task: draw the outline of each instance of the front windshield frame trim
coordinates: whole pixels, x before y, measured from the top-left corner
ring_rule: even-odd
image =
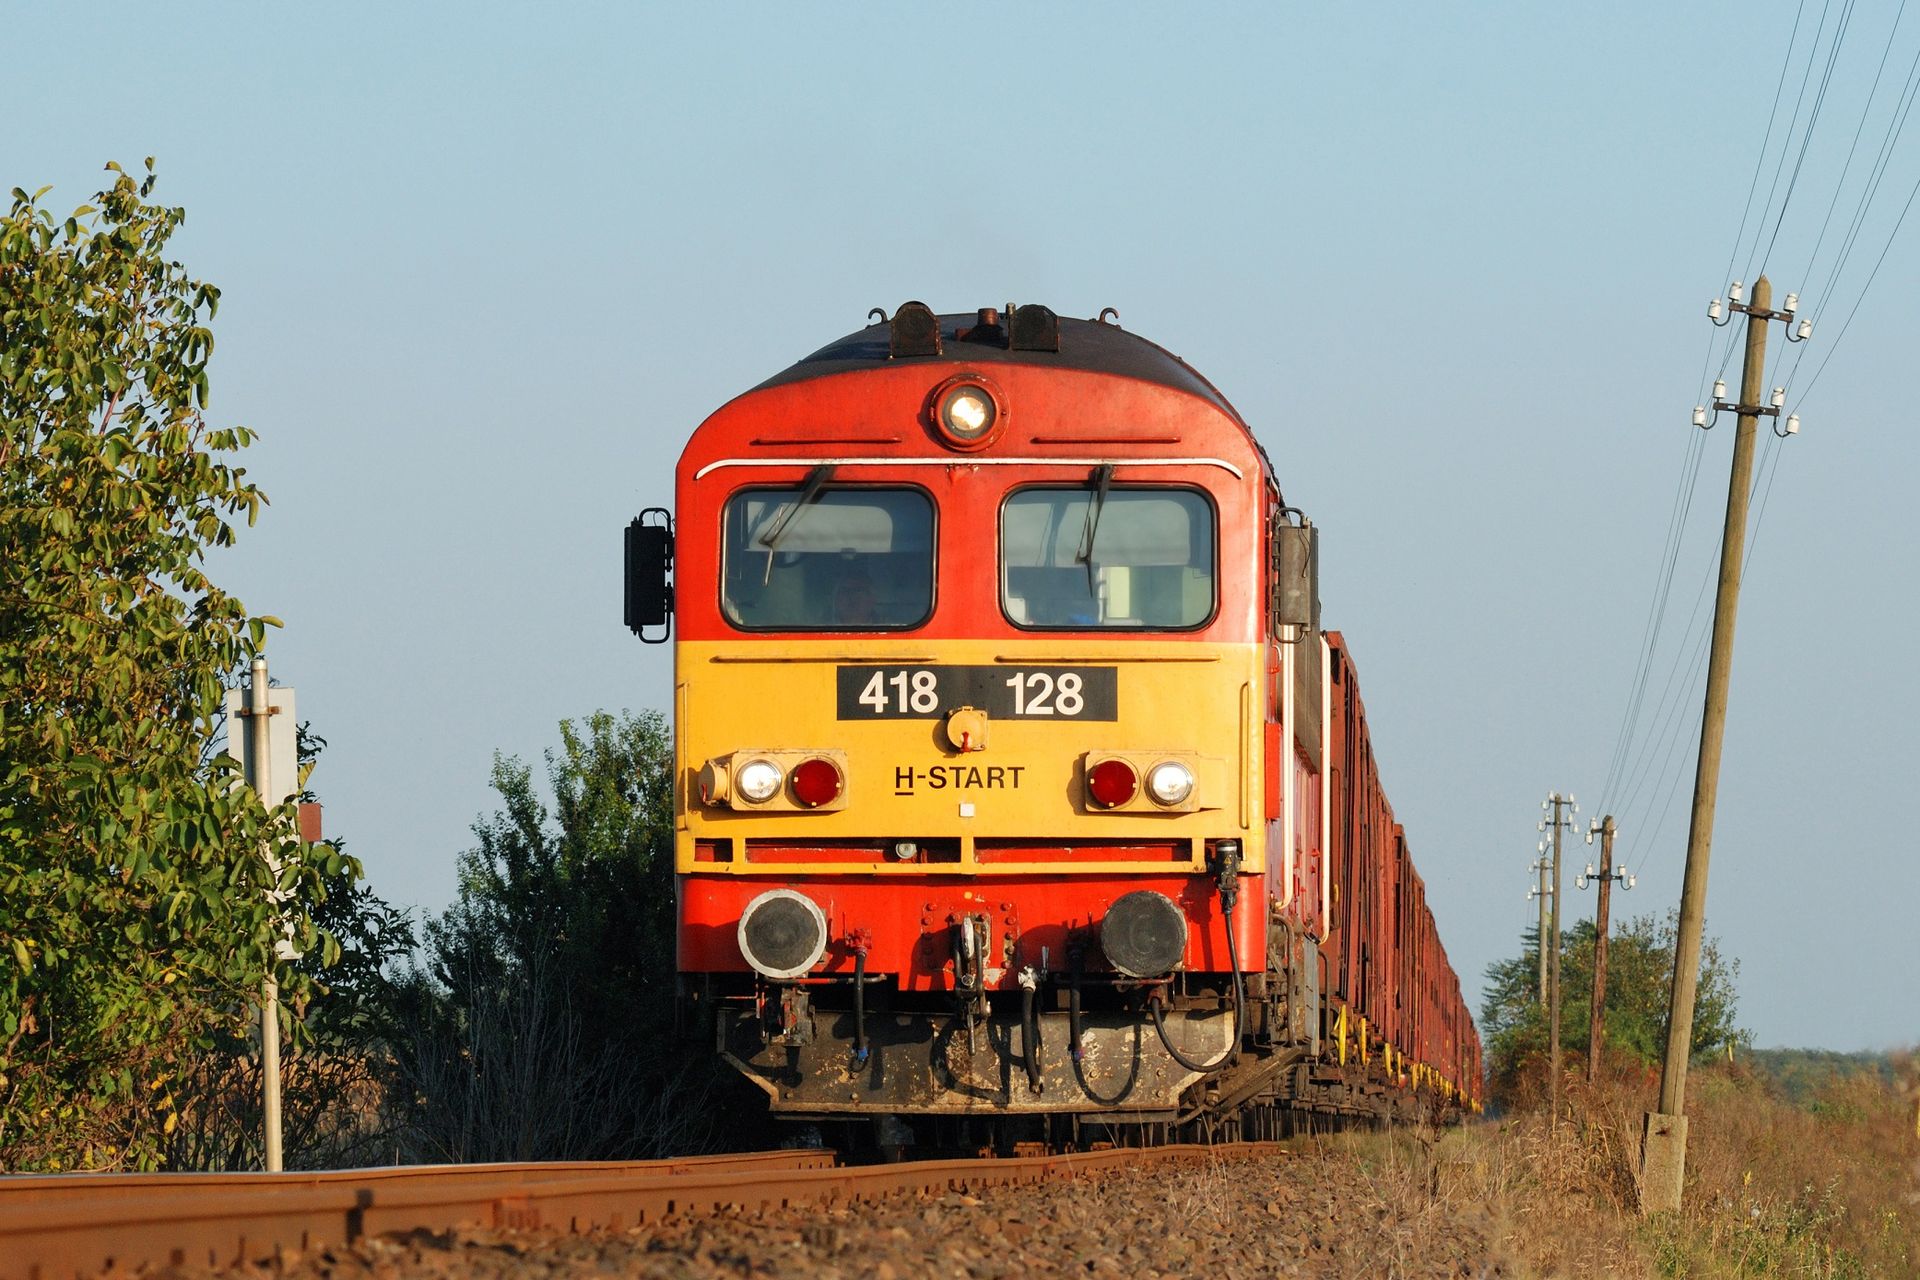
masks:
[[[1056,635],[1067,633],[1098,637],[1189,634],[1205,630],[1215,624],[1221,612],[1221,509],[1215,495],[1204,486],[1188,483],[1112,482],[1108,497],[1127,491],[1164,492],[1177,491],[1199,495],[1210,510],[1213,566],[1210,610],[1202,621],[1186,626],[1114,626],[1054,625],[1017,622],[1008,610],[1005,518],[1008,503],[1020,493],[1035,490],[1063,492],[1086,491],[1085,486],[1075,486],[1046,481],[1017,485],[1002,495],[996,520],[995,593],[1002,616],[1008,625],[1020,631]]]
[[[727,518],[733,502],[743,495],[755,492],[782,492],[798,497],[805,487],[805,480],[793,486],[777,483],[744,483],[729,492],[720,504],[718,569],[715,602],[720,619],[731,629],[745,634],[903,634],[924,629],[938,612],[940,593],[940,537],[941,505],[931,490],[922,485],[895,481],[866,483],[829,481],[820,486],[819,494],[849,491],[885,491],[913,493],[926,501],[930,513],[929,538],[929,583],[928,604],[924,614],[911,623],[874,625],[752,625],[738,620],[730,611],[727,597],[728,555]]]

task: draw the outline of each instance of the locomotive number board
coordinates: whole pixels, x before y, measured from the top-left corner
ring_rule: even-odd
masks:
[[[837,668],[837,718],[841,720],[900,719],[936,719],[962,706],[980,708],[994,719],[1109,721],[1117,720],[1117,669],[1112,667],[1026,667],[937,665],[933,666],[841,666]]]

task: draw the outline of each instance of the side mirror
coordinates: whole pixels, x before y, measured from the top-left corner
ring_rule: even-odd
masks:
[[[646,643],[662,643],[670,637],[673,606],[673,586],[670,580],[674,555],[674,538],[671,515],[662,508],[648,508],[626,527],[624,549],[624,624]]]
[[[1305,518],[1296,526],[1287,521],[1283,513],[1275,530],[1276,577],[1275,626],[1295,629],[1295,638],[1318,631],[1320,626],[1317,529]]]

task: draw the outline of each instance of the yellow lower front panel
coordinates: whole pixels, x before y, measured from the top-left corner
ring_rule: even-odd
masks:
[[[1204,865],[1206,840],[1240,839],[1246,871],[1264,870],[1262,760],[1266,676],[1257,647],[1165,641],[837,641],[681,643],[676,652],[677,864],[680,871],[793,877],[804,874],[1002,874],[1062,865],[1062,847],[1076,870],[1111,873]],[[757,803],[728,780],[714,788],[714,765],[736,771],[762,757],[784,769],[815,751],[844,761],[843,790],[830,802],[810,809],[789,783]],[[1138,767],[1140,787],[1129,801],[1105,810],[1087,795],[1088,755],[1121,757]],[[1170,761],[1192,774],[1192,794],[1170,804],[1146,795],[1147,773]],[[702,799],[702,766],[708,769],[710,798]]]

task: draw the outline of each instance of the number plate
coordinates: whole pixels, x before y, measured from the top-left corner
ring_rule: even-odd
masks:
[[[1117,671],[1111,667],[942,666],[842,666],[837,669],[837,718],[844,720],[883,719],[937,719],[959,706],[982,708],[994,719],[1113,721],[1117,719]]]

